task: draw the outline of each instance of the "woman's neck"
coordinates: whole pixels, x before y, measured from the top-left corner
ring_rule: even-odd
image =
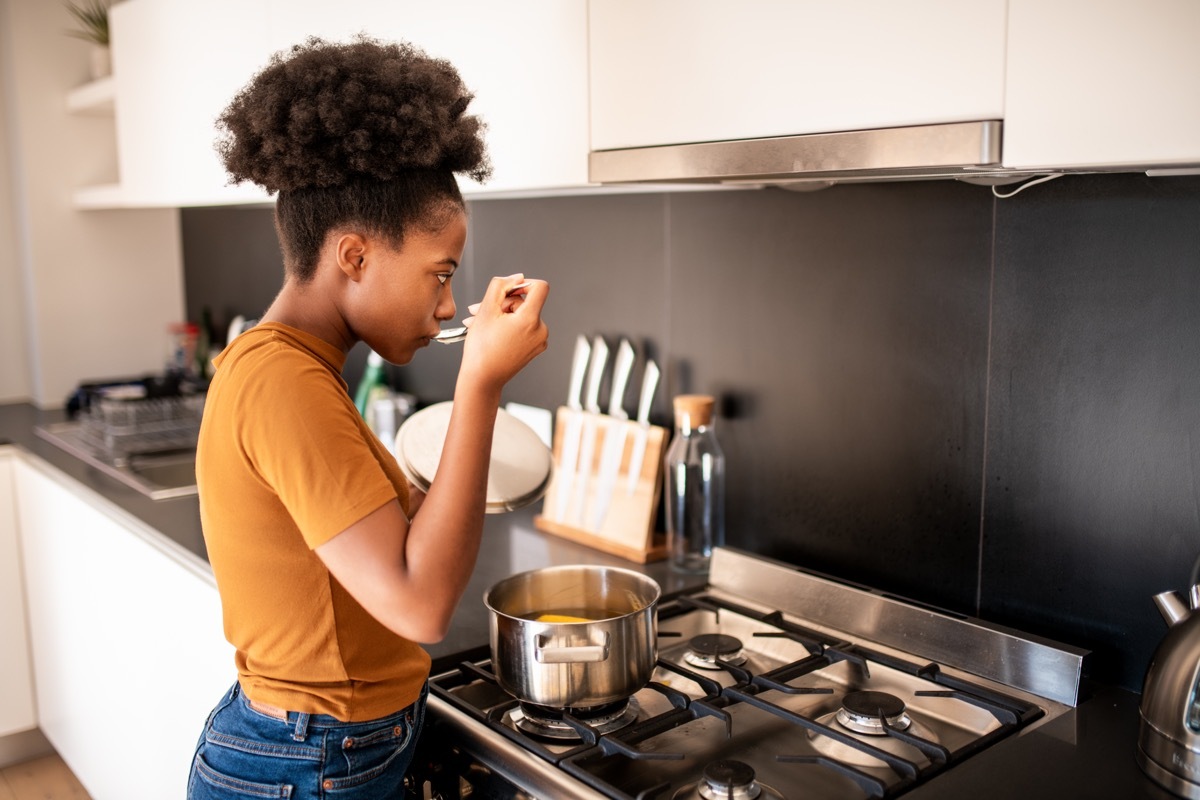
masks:
[[[320,286],[319,276],[302,285],[291,278],[287,279],[279,293],[263,315],[261,322],[274,322],[290,326],[314,336],[338,348],[344,353],[348,352],[357,340],[337,306],[334,293],[327,287]]]

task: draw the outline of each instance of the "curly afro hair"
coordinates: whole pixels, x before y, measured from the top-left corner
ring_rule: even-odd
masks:
[[[340,226],[354,225],[383,236],[399,247],[410,224],[433,230],[448,221],[449,214],[466,208],[453,175],[462,173],[481,183],[491,175],[479,117],[464,114],[472,96],[449,61],[432,58],[410,44],[381,42],[361,35],[349,43],[331,43],[315,38],[276,55],[233,100],[217,120],[221,134],[216,146],[233,183],[252,182],[277,195],[276,224],[287,271],[305,283],[313,276],[325,236]]]
[[[217,119],[224,132],[217,146],[234,183],[253,182],[273,193],[306,188],[340,186],[359,179],[392,180],[411,169],[443,170],[466,174],[481,183],[491,175],[479,118],[463,114],[472,98],[451,63],[430,57],[414,46],[359,37],[350,44],[333,44],[314,38],[275,56]]]

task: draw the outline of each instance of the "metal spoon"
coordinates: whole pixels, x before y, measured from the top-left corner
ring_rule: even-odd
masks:
[[[440,333],[432,337],[432,341],[444,344],[450,344],[463,341],[466,337],[468,330],[466,327],[457,327],[455,328],[443,329]]]
[[[432,337],[432,341],[444,344],[450,344],[460,342],[464,340],[468,332],[468,328],[464,326],[462,327],[443,329],[440,333]],[[506,293],[506,297],[510,297],[527,288],[532,284],[529,282],[524,282],[509,289]]]

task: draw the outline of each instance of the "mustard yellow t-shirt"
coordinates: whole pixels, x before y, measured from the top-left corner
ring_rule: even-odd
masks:
[[[235,646],[240,684],[251,699],[291,711],[328,714],[343,721],[366,721],[396,712],[417,700],[429,670],[429,656],[417,645],[389,631],[365,611],[330,574],[312,550],[395,498],[407,509],[407,483],[393,457],[367,427],[354,406],[341,373],[346,357],[337,347],[283,324],[264,323],[237,337],[216,360],[216,373],[208,392],[198,446],[196,468],[204,539],[221,597],[226,638]]]

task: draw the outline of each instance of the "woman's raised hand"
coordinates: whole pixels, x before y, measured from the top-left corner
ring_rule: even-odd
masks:
[[[462,364],[459,375],[460,380],[481,381],[484,388],[499,390],[527,364],[547,348],[548,330],[540,316],[549,291],[548,283],[540,280],[526,280],[522,274],[492,278],[482,301],[467,308],[473,316],[463,322],[471,329],[471,335],[466,338]],[[511,294],[515,288],[527,284]]]

